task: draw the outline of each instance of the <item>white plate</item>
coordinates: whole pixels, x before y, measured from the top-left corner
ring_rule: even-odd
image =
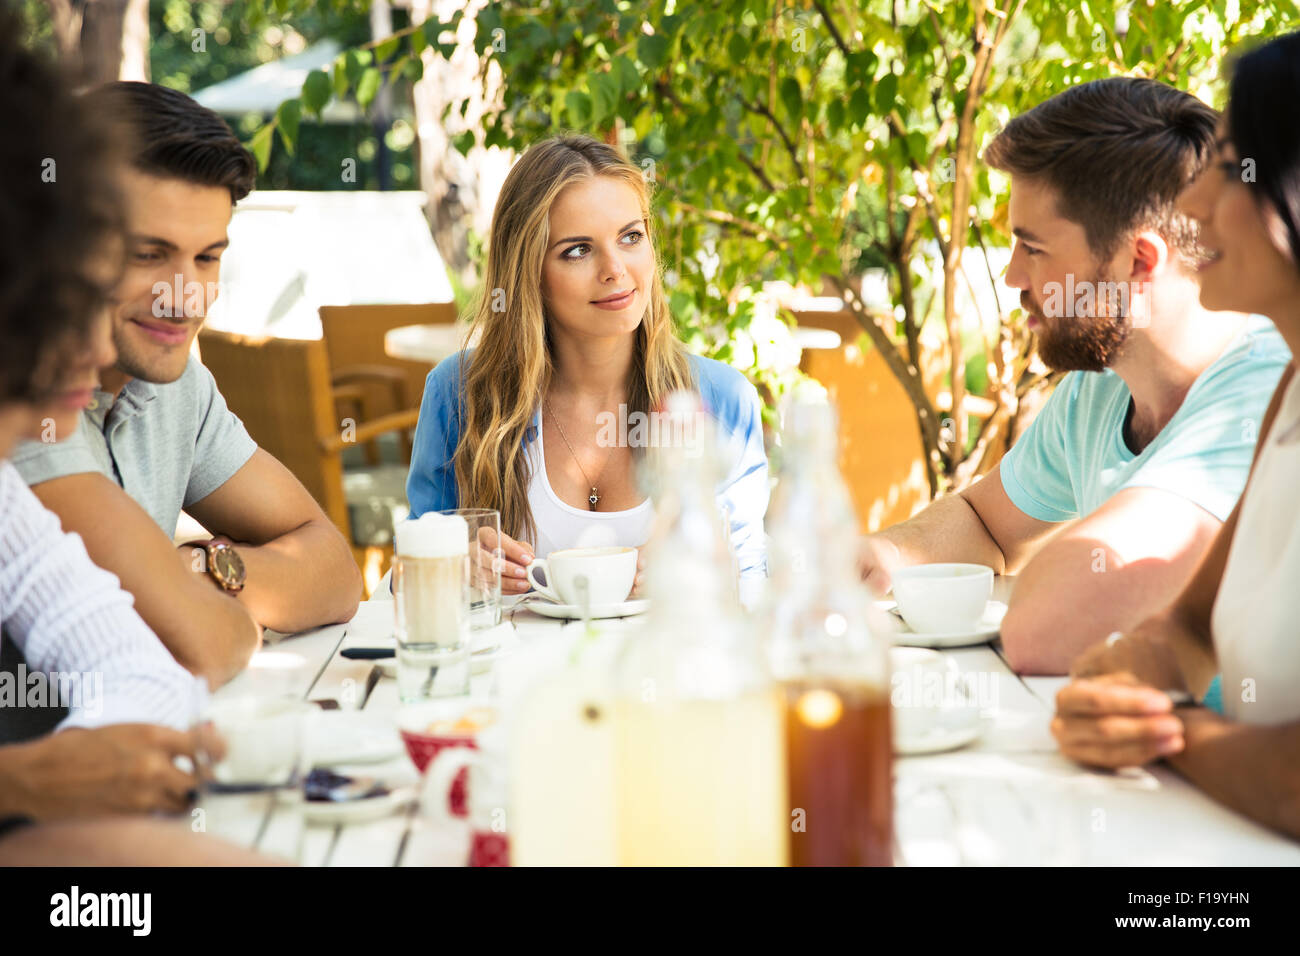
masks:
[[[1001,622],[1007,611],[1007,605],[1000,601],[990,600],[977,628],[970,631],[946,633],[919,633],[912,631],[904,621],[893,612],[897,605],[893,601],[880,605],[889,610],[899,629],[891,634],[892,643],[896,645],[931,648],[950,648],[989,643],[999,635]]]
[[[281,801],[300,801],[306,822],[323,824],[368,822],[386,817],[408,806],[415,801],[417,794],[414,787],[399,787],[382,796],[344,802],[310,801],[302,798],[299,791],[281,792]]]
[[[971,723],[961,727],[934,727],[923,734],[919,734],[904,740],[894,739],[894,749],[896,754],[907,756],[930,754],[953,750],[971,743],[980,736],[982,728],[976,711]]]
[[[406,750],[391,721],[378,715],[355,711],[326,711],[312,714],[309,721],[307,749],[313,765],[326,767],[347,764],[377,763],[400,757]]]
[[[649,600],[640,599],[604,605],[593,605],[590,610],[591,619],[599,619],[631,616],[641,614],[648,610],[650,604]],[[522,606],[529,610],[546,617],[570,620],[582,618],[579,606],[557,604],[542,600],[534,600]]]

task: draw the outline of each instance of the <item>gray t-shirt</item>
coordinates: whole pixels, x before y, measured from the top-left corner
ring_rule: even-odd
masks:
[[[201,500],[223,485],[251,458],[257,447],[238,418],[229,410],[210,372],[192,356],[179,380],[161,386],[138,380],[130,380],[116,398],[98,389],[90,407],[82,414],[78,432],[61,441],[24,441],[13,454],[12,462],[28,486],[68,475],[98,471],[116,482],[155,520],[169,538],[174,534],[181,510]]]

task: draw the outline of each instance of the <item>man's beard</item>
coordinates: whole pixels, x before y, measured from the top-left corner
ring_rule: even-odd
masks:
[[[1036,331],[1038,337],[1037,352],[1044,364],[1054,371],[1084,371],[1099,372],[1109,367],[1118,355],[1130,332],[1129,311],[1122,303],[1117,303],[1115,315],[1085,315],[1046,317],[1037,303],[1025,303],[1026,296],[1022,296],[1022,306],[1040,316],[1040,324]],[[1103,278],[1093,280],[1093,290],[1102,288]]]

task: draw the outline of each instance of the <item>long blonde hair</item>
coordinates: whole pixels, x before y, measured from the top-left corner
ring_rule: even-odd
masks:
[[[541,288],[544,259],[549,243],[549,214],[558,195],[568,186],[604,175],[626,182],[638,195],[648,241],[652,241],[648,187],[642,172],[617,149],[587,136],[563,134],[529,147],[507,175],[494,210],[485,271],[473,313],[472,328],[482,334],[463,374],[460,436],[454,459],[459,506],[498,509],[504,534],[536,544],[536,527],[526,494],[531,476],[522,441],[553,375],[553,360]],[[634,359],[628,389],[628,411],[650,412],[673,390],[694,387],[687,352],[675,333],[660,275],[656,267],[645,314],[635,333]]]

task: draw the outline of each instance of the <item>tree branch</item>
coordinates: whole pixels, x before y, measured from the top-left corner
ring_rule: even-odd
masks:
[[[762,104],[751,104],[742,96],[738,95],[737,98],[743,107],[752,112],[768,119],[779,136],[795,167],[799,179],[804,179],[806,174],[796,146],[775,116],[768,107]]]
[[[822,18],[836,45],[846,58],[851,54],[842,36],[833,21],[829,12],[821,0],[814,0],[813,5]]]

